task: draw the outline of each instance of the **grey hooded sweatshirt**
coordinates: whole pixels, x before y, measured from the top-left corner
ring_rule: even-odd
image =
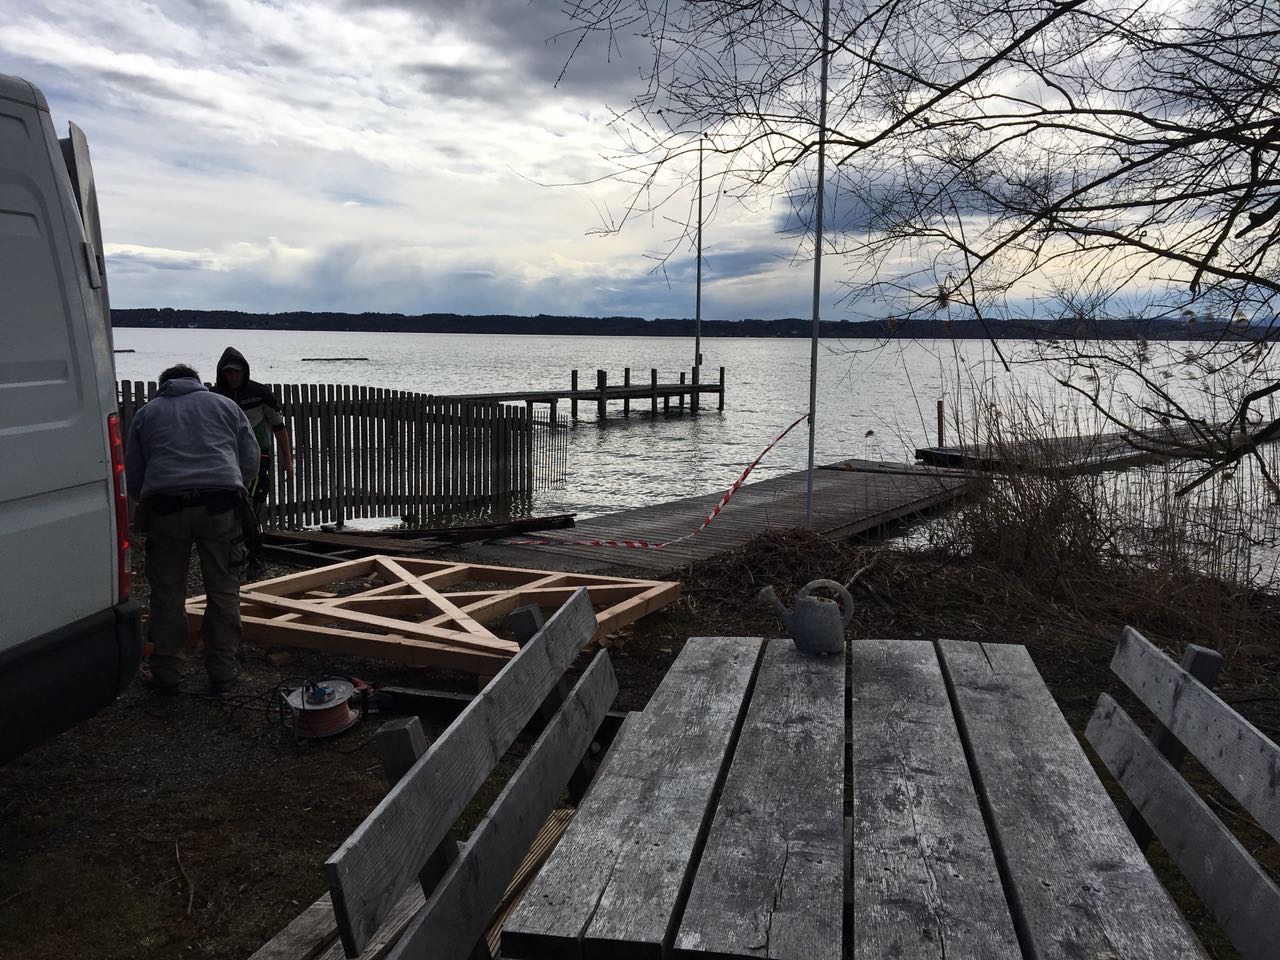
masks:
[[[155,397],[140,408],[134,416],[127,439],[125,461],[127,489],[131,495],[144,499],[156,493],[172,493],[195,489],[245,489],[259,469],[260,448],[243,411],[234,401],[214,393],[194,378],[174,378],[161,385]]]

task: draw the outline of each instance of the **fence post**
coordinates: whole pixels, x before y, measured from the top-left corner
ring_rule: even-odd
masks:
[[[575,369],[571,371],[571,395],[570,399],[571,411],[571,418],[576,421],[578,418],[578,399],[576,395],[578,391],[578,371]]]

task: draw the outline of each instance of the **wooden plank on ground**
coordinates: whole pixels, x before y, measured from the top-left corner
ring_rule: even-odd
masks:
[[[585,589],[557,612],[533,640],[523,647],[364,821],[326,862],[325,869],[347,954],[354,955],[364,947],[401,894],[413,882],[426,858],[434,851],[465,806],[573,660],[594,629],[594,617]]]
[[[593,737],[618,692],[616,679],[608,653],[600,650],[461,851],[458,859],[436,888],[422,911],[414,918],[389,956],[394,960],[432,956],[462,958],[480,941],[525,853],[561,795],[573,769],[588,750]]]
[[[572,956],[602,957],[617,949],[639,957],[659,957],[672,938],[695,846],[711,814],[712,797],[728,755],[728,747],[745,711],[745,696],[754,673],[763,641],[757,638],[691,638],[596,780],[561,842],[503,929],[503,955],[513,959]]]
[[[1248,721],[1131,627],[1125,627],[1111,665],[1113,670],[1166,727],[1242,805],[1274,839],[1280,839],[1280,748]]]
[[[1022,956],[934,645],[927,641],[861,640],[851,645],[851,720],[853,792],[853,959],[864,960],[898,957],[918,960],[1021,960]]]
[[[676,938],[674,957],[764,957],[785,960],[842,960],[844,850],[843,822],[845,685],[844,654],[817,658],[798,653],[790,640],[774,640],[766,646],[748,710]]]
[[[988,812],[996,851],[1010,887],[1015,923],[1036,957],[1091,958],[1115,956],[1124,960],[1162,960],[1206,957],[1203,949],[1144,858],[1023,646],[942,640],[938,643],[979,794]]]
[[[1245,960],[1268,960],[1275,957],[1280,939],[1280,891],[1250,854],[1212,812],[1206,804],[1111,697],[1103,693],[1088,726],[1086,736],[1123,789]]]

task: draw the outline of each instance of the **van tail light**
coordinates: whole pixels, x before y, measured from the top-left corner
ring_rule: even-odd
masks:
[[[118,413],[110,413],[107,418],[115,509],[116,527],[117,563],[119,603],[127,599],[131,591],[131,576],[129,552],[129,522],[127,497],[125,487],[123,448]]]

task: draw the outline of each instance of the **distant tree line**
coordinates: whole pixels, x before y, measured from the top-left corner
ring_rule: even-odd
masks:
[[[120,327],[443,333],[693,337],[693,318],[587,317],[540,314],[536,316],[432,314],[297,312],[266,314],[224,310],[188,310],[169,308],[113,309],[113,325]],[[869,321],[823,321],[819,331],[824,338],[873,339],[922,338],[984,339],[993,336],[1004,339],[1113,340],[1219,340],[1225,337],[1244,340],[1265,337],[1267,328],[1207,318],[1072,318],[1056,319],[1015,319],[985,323],[977,319],[904,318]],[[801,318],[749,319],[702,321],[702,335],[712,337],[798,338],[811,336],[811,320]]]

